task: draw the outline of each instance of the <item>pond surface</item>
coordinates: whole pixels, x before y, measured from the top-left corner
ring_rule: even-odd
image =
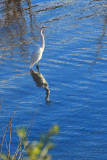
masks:
[[[56,146],[51,152],[53,160],[107,160],[107,78],[107,2],[103,0],[98,1],[96,0],[88,0],[84,1],[80,0],[75,1],[73,0],[56,0],[52,1],[48,0],[42,1],[32,0],[32,2],[28,1],[18,1],[13,3],[12,1],[7,2],[2,0],[0,3],[0,99],[2,103],[0,107],[0,141],[11,116],[13,115],[17,107],[17,110],[13,118],[12,127],[11,154],[15,152],[18,139],[16,132],[16,127],[26,126],[28,125],[34,114],[36,112],[29,139],[29,141],[38,140],[40,135],[45,132],[54,124],[58,124],[60,127],[60,134],[52,138]],[[45,25],[49,27],[44,32],[46,44],[42,59],[39,66],[40,74],[37,73],[36,64],[31,71],[30,68],[30,57],[35,48],[35,46],[40,40],[40,28]],[[3,149],[6,151],[6,145],[4,141]],[[8,144],[8,132],[6,140]]]

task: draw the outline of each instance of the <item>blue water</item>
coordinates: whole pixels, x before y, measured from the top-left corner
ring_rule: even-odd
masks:
[[[5,128],[14,112],[16,110],[13,120],[12,129],[11,152],[13,154],[17,147],[18,138],[16,132],[16,127],[27,126],[35,112],[36,111],[35,117],[30,136],[29,137],[29,141],[38,140],[40,135],[45,132],[54,124],[58,124],[60,128],[60,132],[59,135],[52,138],[56,146],[50,153],[52,154],[52,159],[63,160],[107,160],[107,115],[106,117],[107,109],[107,2],[103,0],[99,1],[76,1],[66,0],[62,1],[58,0],[53,1],[47,0],[45,2],[41,1],[35,1],[33,0],[29,6],[28,4],[23,2],[21,5],[21,10],[23,14],[16,8],[17,14],[14,15],[12,7],[6,9],[5,3],[1,3],[0,14],[0,98],[2,102],[0,112],[0,142],[5,129]],[[32,78],[30,71],[30,57],[37,43],[38,43],[40,39],[39,35],[40,27],[45,25],[49,27],[44,32],[46,44],[45,50],[42,58],[40,62],[40,71],[43,81],[45,81],[45,85],[39,86],[37,81]],[[33,71],[37,78],[37,73],[36,66],[34,66]],[[6,152],[6,146],[4,141],[4,152]],[[8,142],[8,131],[6,136],[7,144]]]

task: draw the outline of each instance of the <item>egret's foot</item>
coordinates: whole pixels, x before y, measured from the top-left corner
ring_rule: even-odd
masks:
[[[37,65],[36,67],[39,73],[39,66]]]

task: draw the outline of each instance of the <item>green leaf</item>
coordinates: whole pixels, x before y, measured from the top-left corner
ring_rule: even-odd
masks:
[[[23,139],[26,137],[26,131],[24,127],[20,128],[22,129],[17,129],[17,133],[20,138]]]

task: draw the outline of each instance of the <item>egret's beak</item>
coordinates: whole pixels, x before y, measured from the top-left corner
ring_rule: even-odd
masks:
[[[49,28],[45,26],[44,26],[44,28]]]

